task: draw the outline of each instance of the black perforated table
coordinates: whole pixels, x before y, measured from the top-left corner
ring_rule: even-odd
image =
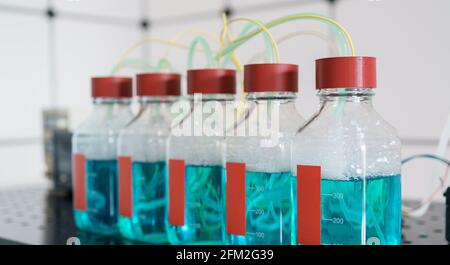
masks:
[[[128,244],[139,244],[139,243],[117,238],[111,238],[99,236],[77,231],[74,225],[72,215],[72,204],[70,200],[65,200],[59,197],[53,196],[48,188],[29,188],[4,191],[0,192],[0,244],[21,244],[56,245],[67,244],[68,239],[76,237],[84,244],[100,244],[105,245]],[[432,244],[440,245],[448,243],[445,238],[445,208],[443,203],[433,203],[426,215],[419,219],[403,218],[403,231],[402,236],[403,244],[413,245]]]

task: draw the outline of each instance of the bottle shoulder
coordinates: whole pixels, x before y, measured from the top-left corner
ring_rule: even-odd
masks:
[[[230,138],[226,140],[233,141],[243,139],[245,142],[247,139],[267,138],[269,136],[275,136],[280,139],[293,137],[298,130],[302,127],[305,122],[305,120],[296,110],[293,104],[288,105],[290,106],[282,106],[281,108],[270,110],[267,114],[265,109],[247,108],[245,114],[243,114],[241,119],[237,119],[236,123],[232,127],[228,128],[228,133],[234,136],[239,136],[239,138]]]
[[[295,140],[304,139],[335,139],[336,141],[340,141],[346,138],[353,140],[358,139],[366,141],[384,139],[401,143],[398,135],[397,130],[383,118],[380,114],[373,110],[373,111],[360,113],[356,112],[350,113],[340,112],[328,113],[322,114],[320,111],[315,114],[299,129],[294,138]]]
[[[321,165],[322,177],[333,179],[346,179],[350,177],[369,176],[383,176],[398,175],[401,169],[401,142],[394,127],[389,124],[375,111],[365,111],[348,113],[344,112],[340,113],[334,111],[330,113],[317,113],[300,129],[293,139],[292,152],[292,172],[296,172],[296,165]]]
[[[76,128],[74,132],[74,136],[90,134],[96,135],[97,134],[117,134],[122,129],[133,119],[133,115],[130,111],[129,113],[117,113],[113,115],[101,115],[93,113]]]
[[[258,172],[285,172],[290,170],[290,153],[292,140],[295,134],[305,121],[301,115],[293,108],[281,109],[279,113],[275,113],[274,120],[270,115],[267,119],[257,120],[249,116],[239,125],[245,128],[236,127],[232,137],[227,137],[225,146],[226,152],[226,161],[233,162],[240,162],[245,163],[248,170]],[[256,129],[252,133],[250,127]],[[238,132],[245,132],[243,135]]]
[[[133,134],[137,135],[160,136],[168,136],[170,132],[171,121],[159,116],[151,117],[141,116],[137,116],[127,124],[120,132],[120,134],[129,135],[133,135]]]

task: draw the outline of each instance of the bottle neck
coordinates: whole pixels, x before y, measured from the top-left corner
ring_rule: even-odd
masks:
[[[235,94],[190,94],[189,97],[190,100],[195,102],[199,102],[204,101],[202,102],[209,101],[222,101],[220,102],[233,101],[235,98]]]
[[[102,116],[105,115],[109,116],[113,116],[117,115],[121,113],[131,113],[131,105],[132,99],[130,98],[94,98],[93,103],[94,106],[93,111],[94,115],[98,115]]]
[[[137,98],[140,106],[139,114],[148,116],[148,115],[152,116],[165,115],[168,113],[170,113],[170,109],[173,103],[177,101],[181,97],[177,96],[141,96]]]
[[[179,96],[139,96],[138,98],[138,102],[142,105],[152,104],[171,103],[172,103],[179,99]]]
[[[291,101],[295,101],[296,97],[297,97],[297,93],[291,92],[249,92],[247,96],[247,100],[252,101],[265,101],[276,100]]]
[[[295,105],[295,101],[298,93],[290,92],[252,92],[247,95],[248,106],[247,104],[249,115],[253,115],[250,113],[258,113],[258,114],[266,112],[269,117],[276,115],[275,119],[279,119],[280,121],[287,117],[293,118],[298,116]]]
[[[94,107],[100,107],[116,105],[122,105],[127,106],[131,105],[131,98],[105,98],[101,97],[103,98],[94,98],[93,101]]]
[[[320,100],[322,107],[337,107],[340,106],[341,108],[343,103],[350,106],[357,106],[364,105],[362,106],[372,107],[372,98],[375,94],[374,89],[364,88],[351,89],[347,88],[341,88],[337,89],[321,89],[317,94]]]

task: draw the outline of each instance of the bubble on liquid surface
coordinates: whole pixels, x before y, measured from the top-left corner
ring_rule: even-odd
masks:
[[[354,135],[343,133],[338,133],[336,129],[325,134],[327,135],[316,135],[306,134],[295,137],[293,147],[293,159],[292,172],[296,173],[296,166],[300,164],[305,165],[316,165],[321,166],[322,178],[332,179],[347,180],[353,177],[368,177],[397,175],[400,171],[401,160],[400,149],[400,141],[381,137],[371,137],[370,134]]]

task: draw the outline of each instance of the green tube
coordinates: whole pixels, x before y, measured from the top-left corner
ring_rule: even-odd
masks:
[[[271,61],[273,61],[274,57],[274,53],[272,48],[271,46],[272,44],[270,39],[266,34],[263,35],[265,43],[266,51],[268,54]],[[247,34],[249,30],[257,26],[251,23],[248,23],[242,30],[238,36],[238,39],[243,37],[246,33]],[[225,67],[231,62],[231,58],[232,52],[226,54],[222,54],[223,58],[224,57],[221,67]],[[262,24],[264,24],[262,22],[258,21]]]
[[[198,36],[191,42],[189,50],[188,59],[188,69],[192,69],[193,67],[193,60],[196,46],[201,44],[203,48],[205,53],[208,68],[211,68],[213,64],[212,53],[210,47],[208,43],[203,37],[199,36]]]
[[[167,68],[170,72],[174,72],[172,67],[169,61],[164,58],[161,58],[158,62],[156,70],[157,72],[161,72],[164,68],[164,67],[168,67]]]
[[[345,37],[341,31],[333,24],[332,24],[327,21],[316,18],[297,18],[281,22],[277,22],[278,19],[272,21],[264,25],[268,28],[271,28],[285,23],[294,20],[313,20],[323,22],[329,25],[333,28],[339,43],[340,51],[340,55],[347,55],[352,54],[347,44]],[[233,51],[241,45],[250,39],[258,34],[263,30],[257,29],[252,32],[235,40],[227,47],[223,50],[222,55],[224,56]],[[307,13],[300,14],[295,15],[317,15],[319,14]]]
[[[229,53],[225,55],[224,54],[222,62],[220,67],[226,67],[231,61],[231,57],[232,53]],[[243,36],[248,33],[248,32],[253,26],[253,24],[249,23],[241,30],[241,31],[237,38],[239,38]],[[216,59],[217,61],[217,58]]]

